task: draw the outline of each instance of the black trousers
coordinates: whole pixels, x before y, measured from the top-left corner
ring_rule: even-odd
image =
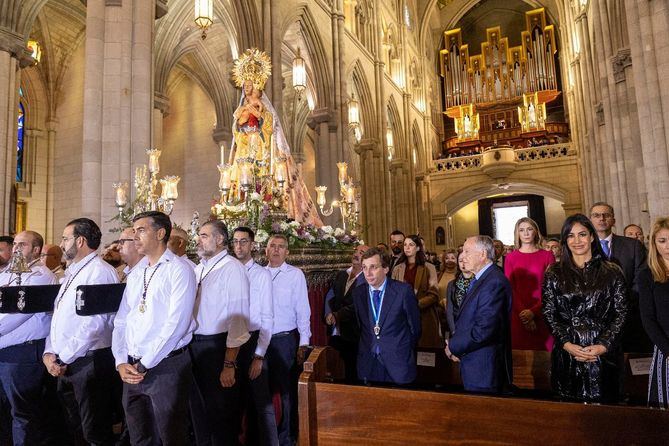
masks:
[[[0,349],[0,401],[4,401],[8,406],[7,421],[0,427],[0,431],[10,427],[9,418],[11,418],[11,430],[14,445],[24,445],[39,444],[47,439],[47,431],[46,414],[43,408],[42,394],[43,394],[46,375],[46,370],[42,361],[42,356],[44,348],[44,338]],[[5,436],[5,441],[10,440]]]
[[[278,425],[278,437],[280,445],[292,446],[295,440],[291,434],[291,415],[293,406],[297,407],[297,402],[295,396],[297,392],[297,380],[295,379],[296,357],[298,345],[297,329],[283,334],[279,334],[272,336],[267,352],[266,359],[268,360],[270,388],[278,390],[280,394],[282,411],[280,421]]]
[[[227,332],[216,335],[195,335],[189,349],[192,362],[194,385],[191,390],[190,405],[191,415],[197,446],[211,445],[218,446],[237,445],[241,418],[240,413],[239,382],[240,372],[236,371],[236,383],[230,388],[223,388],[220,382],[220,374],[224,367],[224,361],[226,350]]]
[[[251,338],[241,347],[239,357],[240,379],[242,399],[247,405],[247,431],[246,446],[260,445],[265,446],[274,446],[278,445],[276,417],[269,385],[268,362],[267,357],[263,362],[261,373],[254,381],[249,379],[249,370],[257,345],[259,332],[251,332]]]
[[[113,381],[115,373],[114,360],[110,347],[89,352],[87,356],[79,358],[72,363],[68,365],[65,375],[58,378],[57,389],[58,394],[65,407],[69,422],[74,431],[75,437],[82,435],[84,440],[91,445],[113,445],[114,441],[112,429],[113,387]]]
[[[188,433],[188,401],[192,384],[191,361],[188,352],[184,351],[176,355],[162,360],[159,364],[147,371],[143,380],[138,384],[123,383],[123,406],[125,411],[131,445],[136,446],[189,446]]]

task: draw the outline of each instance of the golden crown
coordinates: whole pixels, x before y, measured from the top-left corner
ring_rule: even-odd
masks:
[[[256,48],[252,48],[246,50],[238,59],[234,61],[232,72],[233,79],[238,87],[242,88],[245,81],[250,80],[256,89],[263,90],[266,82],[271,73],[271,61],[268,55],[264,52]]]

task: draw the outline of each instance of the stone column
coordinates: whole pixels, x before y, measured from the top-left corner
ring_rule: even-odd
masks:
[[[374,150],[378,144],[378,141],[367,138],[362,140],[353,148],[360,158],[361,188],[361,226],[364,228],[363,239],[367,244],[372,245],[380,241],[385,241],[388,235],[383,232],[383,226],[378,216],[383,214],[384,204],[378,199],[378,186],[375,182],[374,167]]]
[[[160,92],[156,91],[154,94],[154,102],[152,128],[152,140],[151,147],[163,149],[164,145],[163,130],[163,120],[169,113],[170,102],[167,96]]]
[[[44,236],[44,239],[54,242],[58,239],[53,226],[54,218],[54,181],[55,159],[55,152],[56,130],[58,124],[58,120],[54,118],[51,118],[46,121],[47,137],[47,174],[46,183],[47,187],[46,200],[46,228]]]
[[[17,129],[18,90],[20,83],[20,75],[19,68],[28,65],[32,60],[29,53],[25,47],[23,36],[0,26],[0,179],[0,233],[5,234],[12,233],[14,229],[11,225],[11,216],[14,211],[15,204],[11,199],[12,190],[15,184]]]
[[[154,116],[153,62],[152,58],[155,9],[154,2],[135,0],[110,5],[104,0],[88,0],[85,49],[84,102],[82,167],[82,214],[93,219],[103,227],[103,234],[107,233],[106,222],[116,214],[113,191],[111,184],[118,181],[132,181],[136,167],[146,163],[145,151],[152,145],[152,123]],[[159,130],[159,143],[162,138]]]

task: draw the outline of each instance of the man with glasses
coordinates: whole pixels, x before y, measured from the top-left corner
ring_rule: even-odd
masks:
[[[360,337],[357,360],[357,377],[365,383],[384,383],[409,384],[417,377],[415,347],[421,335],[420,311],[417,300],[411,286],[387,277],[390,260],[388,254],[376,248],[371,248],[362,255],[362,269],[366,284],[359,286],[353,290],[353,301],[360,330]]]
[[[128,275],[132,272],[135,267],[144,256],[137,251],[134,242],[134,231],[132,227],[130,227],[123,230],[118,241],[119,251],[122,260],[125,265],[119,276],[120,283],[126,283]]]
[[[114,364],[110,348],[113,322],[113,314],[104,314],[89,316],[80,316],[76,314],[77,298],[77,287],[81,285],[106,284],[118,283],[118,276],[114,268],[104,261],[97,253],[102,235],[96,223],[86,218],[79,218],[72,221],[65,227],[60,245],[66,259],[71,262],[66,272],[55,302],[49,335],[46,340],[43,361],[49,373],[58,379],[58,390],[77,438],[83,437],[86,442],[98,445],[113,444],[112,419]]]
[[[199,232],[197,251],[201,261],[196,267],[197,294],[194,315],[197,325],[189,350],[191,355],[195,385],[190,400],[191,412],[197,444],[236,445],[239,429],[239,385],[237,381],[237,359],[240,348],[250,337],[248,328],[249,308],[249,283],[244,266],[227,252],[228,238],[227,226],[220,220],[212,220],[203,224]]]
[[[41,251],[40,257],[43,265],[44,265],[51,270],[59,281],[64,277],[65,270],[63,260],[63,252],[58,245],[48,244],[44,244]]]
[[[311,312],[308,298],[306,278],[300,269],[286,263],[286,259],[289,254],[287,237],[282,234],[273,234],[267,242],[266,253],[269,263],[266,268],[271,273],[272,286],[274,321],[272,336],[267,353],[270,382],[273,388],[278,388],[281,395],[282,416],[278,428],[279,445],[294,445],[295,438],[291,431],[291,417],[296,416],[297,400],[297,379],[296,366],[304,361],[311,334],[310,327]]]
[[[618,264],[622,269],[629,289],[628,314],[622,336],[622,347],[624,352],[652,353],[652,345],[642,325],[640,315],[638,291],[636,279],[640,270],[646,268],[646,252],[642,244],[637,240],[614,234],[612,230],[616,222],[613,207],[606,202],[595,202],[590,209],[590,219],[597,233],[603,251],[608,260]]]
[[[254,231],[247,227],[239,227],[233,233],[232,244],[235,256],[243,264],[246,269],[250,285],[249,328],[251,336],[250,340],[241,348],[240,357],[240,367],[243,373],[241,378],[244,390],[243,395],[250,396],[243,399],[252,403],[249,419],[257,419],[258,431],[248,428],[249,444],[257,444],[274,446],[278,444],[277,430],[274,407],[270,393],[267,362],[265,358],[272,335],[273,325],[272,277],[269,271],[258,264],[254,261],[252,255],[254,247]],[[259,438],[252,438],[255,434]]]
[[[46,432],[44,407],[42,399],[45,386],[45,371],[41,360],[51,321],[51,313],[16,314],[0,314],[0,400],[8,402],[11,409],[13,442],[17,445],[30,444],[41,444],[45,439]],[[25,231],[16,235],[13,241],[13,250],[22,254],[31,272],[21,274],[21,285],[31,286],[36,285],[49,285],[58,284],[55,275],[46,267],[39,263],[43,240],[41,235],[33,231]],[[17,275],[5,269],[0,275],[0,287],[17,286]]]

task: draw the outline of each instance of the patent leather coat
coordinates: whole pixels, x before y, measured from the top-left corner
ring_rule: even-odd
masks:
[[[567,400],[603,402],[614,402],[618,399],[619,377],[622,372],[622,351],[620,347],[620,338],[627,312],[627,286],[622,272],[618,266],[597,256],[580,269],[572,270],[560,263],[553,264],[545,274],[542,291],[543,295],[543,315],[555,339],[552,355],[551,381],[554,390],[560,398]],[[563,349],[563,345],[568,342],[581,346],[600,344],[607,348],[607,352],[599,357],[596,362],[580,362]]]

